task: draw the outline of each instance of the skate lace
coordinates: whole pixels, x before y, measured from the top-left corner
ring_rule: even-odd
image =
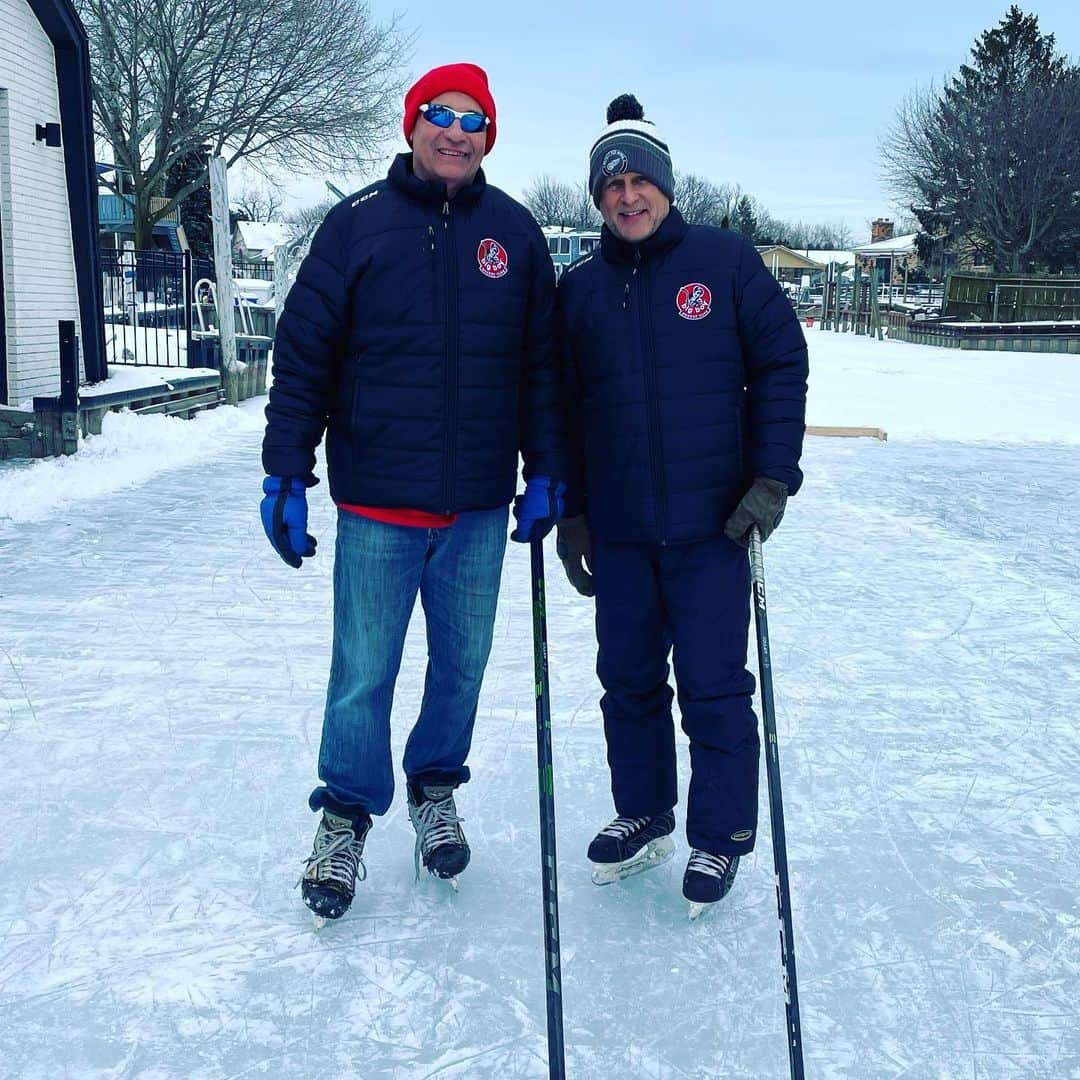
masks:
[[[352,824],[334,825],[324,818],[317,832],[312,853],[305,861],[305,868],[297,883],[297,887],[306,879],[322,882],[327,881],[342,885],[351,893],[355,887],[356,880],[366,880],[366,869],[362,857],[366,828],[358,839]]]
[[[632,818],[619,816],[601,830],[599,834],[622,840],[627,838],[642,828],[649,822],[650,818]]]
[[[687,872],[696,872],[722,878],[728,873],[732,862],[732,856],[714,855],[694,848],[691,854],[687,868]]]
[[[409,805],[410,817],[416,830],[416,842],[414,852],[414,860],[417,881],[420,877],[420,869],[422,858],[444,843],[464,844],[464,835],[458,824],[465,820],[457,815],[455,806],[452,796],[436,800],[427,800],[417,805]]]

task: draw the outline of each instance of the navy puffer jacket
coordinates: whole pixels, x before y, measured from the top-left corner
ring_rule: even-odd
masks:
[[[553,336],[554,272],[542,233],[528,211],[479,176],[448,202],[444,185],[417,179],[407,153],[396,158],[387,177],[337,205],[318,230],[286,301],[275,339],[273,373],[262,459],[268,475],[307,476],[315,466],[315,449],[325,431],[330,490],[335,502],[443,513],[491,508],[508,503],[514,496],[519,449],[525,458],[525,477],[537,474],[561,478],[559,388]]]
[[[654,235],[638,245],[625,244],[604,227],[600,252],[585,257],[566,270],[559,287],[559,328],[577,462],[571,476],[571,511],[586,510],[592,535],[607,543],[678,543],[719,537],[728,516],[755,477],[772,477],[794,494],[803,480],[798,464],[803,440],[808,363],[805,339],[791,305],[751,244],[735,231],[687,225],[674,207]]]

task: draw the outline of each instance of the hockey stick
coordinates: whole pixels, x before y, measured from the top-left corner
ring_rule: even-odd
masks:
[[[558,916],[555,815],[548,670],[545,584],[542,540],[530,541],[532,589],[533,639],[534,651],[541,856],[545,937],[545,954],[549,1080],[565,1080],[564,1044]]]
[[[776,890],[780,931],[781,957],[784,975],[787,1038],[791,1080],[803,1080],[804,1074],[800,1014],[799,1010],[781,784],[774,705],[761,537],[756,525],[751,532],[750,555],[760,680],[761,711],[766,745],[766,762]]]

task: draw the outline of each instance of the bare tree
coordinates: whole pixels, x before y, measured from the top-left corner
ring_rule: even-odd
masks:
[[[274,222],[282,206],[281,193],[268,181],[249,182],[241,186],[236,196],[231,200],[242,219],[254,222]]]
[[[173,192],[163,190],[171,167],[195,153],[224,156],[230,165],[242,159],[279,164],[298,172],[364,170],[377,161],[399,118],[398,104],[403,84],[399,69],[412,43],[395,21],[376,23],[365,0],[307,0],[287,3],[276,0],[76,0],[90,38],[95,117],[100,136],[111,144],[117,163],[130,173],[137,247],[147,245],[153,224],[208,181],[205,171]]]
[[[601,218],[586,186],[572,184],[558,180],[548,174],[542,174],[533,180],[522,196],[523,203],[542,226],[558,226],[582,229],[599,229]]]
[[[327,196],[318,202],[298,209],[289,215],[286,220],[289,227],[290,236],[293,241],[309,241],[328,213],[338,204],[339,200],[331,196]]]
[[[674,203],[686,221],[691,224],[719,225],[731,208],[724,192],[712,182],[694,173],[676,173],[674,187]]]

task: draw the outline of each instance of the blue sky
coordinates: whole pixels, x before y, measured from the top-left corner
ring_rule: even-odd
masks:
[[[489,180],[516,196],[542,171],[566,180],[585,180],[588,148],[602,127],[607,102],[621,92],[634,92],[668,141],[676,168],[741,185],[781,218],[846,222],[861,241],[873,216],[895,216],[895,206],[880,177],[878,144],[899,103],[910,91],[954,72],[967,58],[977,35],[1003,18],[1009,4],[963,0],[880,5],[847,2],[670,5],[659,3],[486,2],[466,4],[417,0],[403,6],[372,0],[373,11],[382,18],[396,11],[417,34],[411,67],[414,75],[440,63],[467,59],[487,69],[499,112],[499,141],[484,166]],[[1076,58],[1080,52],[1080,4],[1073,0],[1047,0],[1021,9],[1038,13],[1042,31],[1056,34],[1058,50]],[[323,192],[321,181],[295,183],[289,193],[300,201],[315,201]]]

